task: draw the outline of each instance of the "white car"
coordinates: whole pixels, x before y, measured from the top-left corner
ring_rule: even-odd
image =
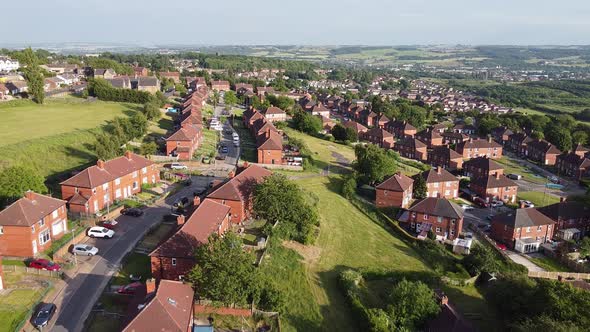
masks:
[[[171,169],[180,170],[185,170],[189,168],[185,165],[178,163],[172,163],[170,166]]]
[[[526,200],[523,201],[519,201],[522,203],[523,203],[524,207],[527,208],[532,208],[536,206],[531,202]]]
[[[113,237],[115,233],[114,231],[104,227],[100,226],[96,226],[88,229],[87,234],[89,237],[96,238],[109,238],[109,239]]]
[[[463,209],[464,210],[472,210],[475,208],[471,205],[467,204],[461,204],[461,206]]]
[[[491,206],[494,207],[499,207],[504,205],[505,204],[501,201],[497,201],[495,200],[491,202]]]
[[[72,253],[75,255],[80,255],[93,256],[97,254],[98,252],[98,248],[89,245],[83,244],[78,244],[73,246]]]

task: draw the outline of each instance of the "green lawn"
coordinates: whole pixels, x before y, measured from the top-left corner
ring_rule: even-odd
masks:
[[[29,310],[33,308],[45,293],[46,288],[40,287],[38,283],[34,282],[30,286],[22,281],[27,278],[21,273],[5,272],[3,280],[5,289],[10,291],[4,294],[0,294],[0,332],[11,332],[16,330],[18,324],[25,319],[29,313]]]
[[[0,169],[15,164],[25,164],[34,168],[46,179],[51,191],[57,195],[57,183],[71,176],[72,171],[86,167],[96,159],[93,149],[96,134],[102,132],[101,126],[115,117],[132,114],[133,108],[139,106],[128,104],[96,101],[90,102],[72,98],[60,101],[50,100],[44,105],[39,105],[26,101],[21,101],[14,103],[0,104]]]
[[[288,311],[282,316],[283,327],[289,331],[299,330],[303,331],[318,330],[353,331],[355,326],[344,298],[337,285],[338,274],[343,270],[349,268],[400,271],[424,271],[428,269],[413,250],[400,240],[375,223],[341,196],[331,190],[330,178],[316,177],[296,181],[299,185],[317,195],[319,201],[321,220],[321,231],[315,245],[300,248],[300,254],[290,249],[282,248],[272,248],[262,267],[279,282],[286,293]]]
[[[201,161],[202,157],[207,156],[214,158],[217,148],[217,144],[218,140],[219,132],[215,130],[211,130],[204,127],[203,130],[203,139],[201,144],[194,154],[199,156],[199,161]]]
[[[83,99],[49,100],[42,106],[29,101],[21,101],[4,104],[0,102],[0,147],[34,139],[94,128],[101,125],[114,118],[133,112],[135,105],[101,101],[87,102]]]
[[[130,283],[129,274],[138,275],[142,277],[142,282],[150,278],[151,278],[151,270],[150,259],[148,255],[137,253],[134,252],[125,257],[124,263],[122,265],[119,271],[113,278],[113,284],[118,285],[124,285]]]
[[[559,202],[559,197],[549,194],[545,194],[542,192],[519,192],[516,199],[523,200],[527,200],[532,202],[536,207],[540,207],[553,204]]]
[[[531,261],[540,267],[548,271],[557,272],[574,272],[566,266],[563,265],[555,259],[550,257],[544,256],[540,256],[542,257],[529,257],[530,262]]]
[[[544,184],[547,182],[545,178],[541,176],[535,176],[535,172],[529,168],[520,164],[519,164],[517,160],[503,155],[503,157],[495,161],[504,166],[504,173],[508,174],[512,173],[522,175],[523,179],[529,182],[539,184]]]

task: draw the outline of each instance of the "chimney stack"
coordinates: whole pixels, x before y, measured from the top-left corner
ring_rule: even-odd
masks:
[[[127,159],[131,159],[131,151],[127,150],[124,155]]]
[[[149,278],[151,279],[146,280],[146,294],[150,294],[155,293],[156,289],[156,280],[153,278]]]
[[[105,163],[104,161],[99,159],[97,162],[97,167],[100,169],[104,169]]]
[[[488,136],[487,139],[490,144],[492,141],[492,137],[490,136]]]
[[[471,143],[473,142],[473,138],[471,137],[469,137],[469,141],[468,139],[469,143]]]
[[[33,201],[34,199],[34,192],[30,190],[27,190],[25,193],[25,198],[27,198],[29,200]]]
[[[234,171],[230,171],[228,174],[228,178],[230,178],[230,179],[234,177],[235,175]]]
[[[496,172],[495,175],[496,179],[500,179],[500,172]]]
[[[441,174],[442,172],[442,167],[441,166],[437,166],[437,174]]]
[[[200,197],[199,196],[195,196],[193,200],[193,205],[196,207],[200,205],[201,201]]]
[[[185,222],[185,216],[181,214],[177,218],[177,224],[178,226],[182,226]]]

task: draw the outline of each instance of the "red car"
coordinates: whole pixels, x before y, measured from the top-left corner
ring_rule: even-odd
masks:
[[[505,245],[501,243],[496,243],[496,246],[501,250],[505,250],[507,249],[506,245]]]
[[[474,203],[481,207],[485,208],[489,208],[490,206],[490,204],[488,203],[483,199],[479,197],[475,197],[473,200]]]
[[[133,282],[133,283],[123,286],[120,287],[117,291],[117,293],[121,294],[132,295],[136,293],[137,291],[143,287],[146,287],[140,282]]]
[[[29,263],[29,267],[43,270],[54,271],[59,271],[61,268],[59,264],[50,261],[45,259],[35,259]]]
[[[114,220],[107,220],[103,222],[102,221],[102,226],[108,229],[114,230],[115,228],[118,224],[118,222]]]

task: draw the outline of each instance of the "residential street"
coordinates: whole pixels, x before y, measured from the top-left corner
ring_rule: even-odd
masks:
[[[110,240],[106,239],[91,239],[86,243],[95,244],[99,249],[99,255],[92,257],[78,257],[79,272],[71,279],[66,279],[67,286],[57,296],[55,303],[58,308],[54,327],[50,331],[82,331],[84,322],[112,276],[127,253],[133,249],[137,243],[144,235],[150,227],[162,220],[163,216],[170,213],[171,204],[184,196],[192,197],[194,191],[206,187],[211,178],[193,178],[193,185],[184,188],[168,198],[161,204],[144,209],[144,215],[138,218],[126,216],[120,216],[117,220],[120,226],[114,238]]]

